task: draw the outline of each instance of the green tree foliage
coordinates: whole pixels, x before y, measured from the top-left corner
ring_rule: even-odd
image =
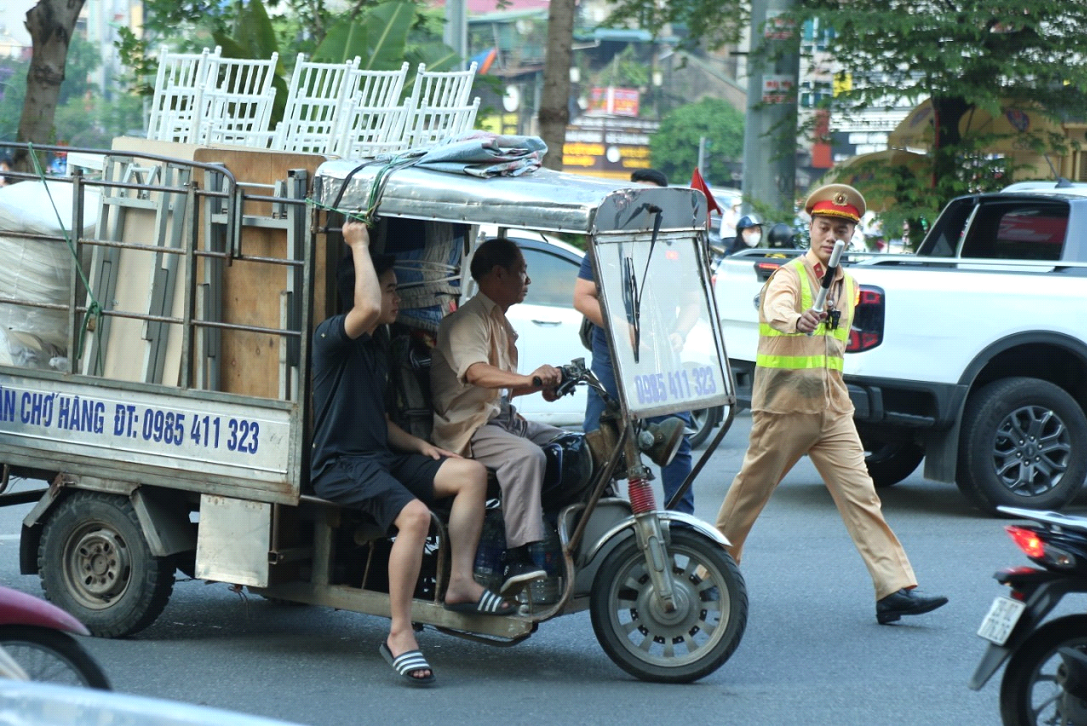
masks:
[[[88,94],[74,99],[58,108],[54,119],[58,141],[66,145],[82,148],[110,148],[114,137],[125,135],[142,135],[143,119],[142,99],[132,94],[119,95],[108,100],[99,95]]]
[[[18,128],[26,95],[26,78],[28,67],[27,62],[9,58],[0,59],[0,140],[12,142],[16,141]]]
[[[1071,115],[1083,118],[1087,85],[1087,44],[1082,28],[1087,27],[1087,3],[1042,0],[869,0],[809,0],[797,9],[800,21],[817,20],[822,27],[834,29],[827,48],[837,68],[851,75],[851,87],[829,102],[834,115],[901,102],[918,103],[929,97],[936,114],[930,168],[919,174],[916,169],[890,168],[883,173],[894,180],[897,221],[885,217],[885,225],[908,218],[932,220],[946,201],[962,193],[1007,184],[1016,170],[989,152],[1000,142],[999,135],[968,135],[959,131],[964,116],[982,111],[998,118],[1006,107],[1035,108],[1056,119]],[[1020,134],[1017,141],[1037,151],[1063,151],[1064,139],[1048,133]]]
[[[678,107],[663,117],[659,131],[652,136],[650,150],[652,167],[659,169],[675,183],[688,179],[697,166],[700,138],[705,137],[708,142],[704,175],[710,183],[720,183],[729,178],[730,171],[727,163],[742,158],[744,139],[744,115],[720,99],[705,98],[697,103]]]
[[[80,147],[109,147],[112,138],[140,128],[142,124],[142,106],[139,99],[131,95],[116,93],[107,101],[89,81],[89,76],[101,62],[95,46],[80,35],[74,35],[70,44],[65,71],[65,79],[59,90],[58,104],[53,121],[55,132],[50,138],[35,140],[39,143],[58,143]],[[0,140],[15,141],[26,93],[25,81],[29,65],[26,61],[7,58],[0,61]]]
[[[595,85],[602,86],[630,87],[639,88],[648,86],[651,80],[650,75],[651,67],[641,57],[632,43],[615,55],[610,62],[595,75],[594,81]]]
[[[750,3],[739,0],[669,0],[665,3],[654,0],[611,0],[610,5],[614,8],[605,24],[608,27],[627,27],[647,30],[657,36],[668,26],[682,38],[680,47],[690,50],[701,48],[715,49],[738,41],[749,22]]]

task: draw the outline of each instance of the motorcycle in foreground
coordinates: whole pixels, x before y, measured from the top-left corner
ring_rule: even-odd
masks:
[[[0,585],[0,677],[109,689],[108,679],[97,663],[72,634],[86,636],[90,633],[83,624],[61,609],[36,597]]]
[[[997,596],[978,632],[989,644],[969,684],[971,689],[980,690],[1002,665],[1007,662],[1000,689],[1000,710],[1003,724],[1021,726],[1040,724],[1087,725],[1087,614],[1073,614],[1042,622],[1068,593],[1087,593],[1087,518],[999,506],[1001,513],[1033,522],[1006,526],[1008,534],[1029,559],[1042,567],[1018,567],[1001,570],[993,575],[999,582],[1011,588],[1010,596]]]

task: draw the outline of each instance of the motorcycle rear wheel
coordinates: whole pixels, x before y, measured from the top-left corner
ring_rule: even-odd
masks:
[[[1014,653],[1006,666],[1000,688],[1000,706],[1002,722],[1005,726],[1034,726],[1038,724],[1065,723],[1084,723],[1079,720],[1068,720],[1070,715],[1061,714],[1063,689],[1057,679],[1058,671],[1064,662],[1060,651],[1073,649],[1087,655],[1087,615],[1073,615],[1050,621],[1033,633]]]
[[[72,686],[80,686],[108,690],[110,686],[108,679],[98,664],[73,636],[66,633],[40,627],[13,625],[0,627],[0,645],[26,673],[32,681]]]
[[[704,535],[673,526],[667,548],[677,606],[673,613],[665,613],[659,606],[648,573],[644,555],[634,537],[630,537],[607,556],[595,578],[590,599],[590,612],[595,634],[603,649],[619,667],[642,680],[669,683],[682,683],[695,681],[717,670],[732,654],[741,641],[746,625],[748,602],[745,584],[736,564],[721,546]]]

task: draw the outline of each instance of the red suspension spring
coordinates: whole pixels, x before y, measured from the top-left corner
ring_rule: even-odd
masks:
[[[634,514],[639,514],[656,510],[655,497],[651,485],[648,481],[639,477],[633,477],[628,480],[628,493],[632,508]]]

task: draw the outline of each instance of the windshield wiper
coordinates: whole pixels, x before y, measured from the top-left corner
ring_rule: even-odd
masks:
[[[643,271],[641,285],[637,282],[632,258],[624,258],[624,302],[627,311],[628,321],[632,327],[634,335],[634,362],[639,363],[640,339],[640,315],[641,293],[644,288],[647,275],[663,218],[663,210],[658,206],[646,203],[641,206],[643,210],[655,215],[651,240],[649,250]]]
[[[623,301],[628,323],[633,331],[633,348],[634,362],[639,363],[640,337],[640,306],[641,298],[634,268],[633,259],[626,256],[623,260]]]

